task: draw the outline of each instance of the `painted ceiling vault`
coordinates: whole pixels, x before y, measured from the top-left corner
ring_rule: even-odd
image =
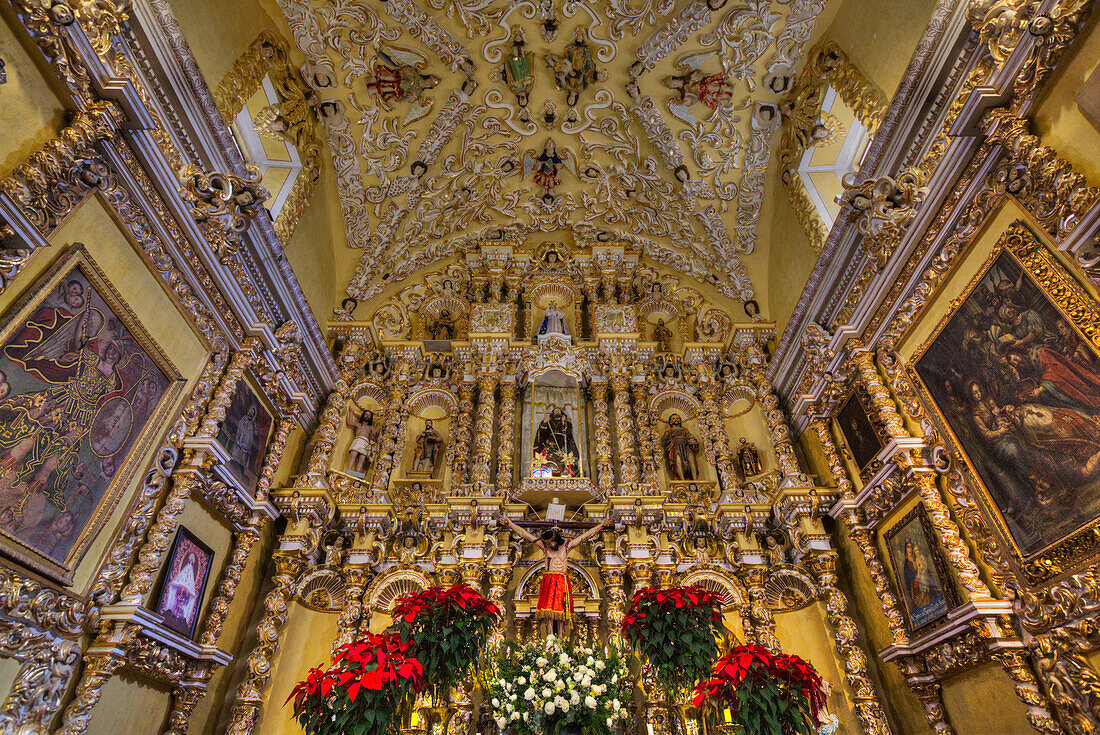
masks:
[[[655,262],[713,284],[726,296],[746,301],[755,295],[742,258],[757,248],[757,226],[772,137],[780,122],[779,101],[788,89],[827,0],[586,0],[386,0],[274,0],[306,59],[304,74],[318,93],[317,108],[333,157],[349,246],[363,250],[347,293],[362,300],[376,295],[386,283],[409,275],[485,239],[521,239],[533,232],[571,231],[577,240],[628,240]]]

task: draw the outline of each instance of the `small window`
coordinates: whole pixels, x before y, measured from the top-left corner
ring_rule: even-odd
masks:
[[[277,110],[281,102],[269,77],[265,77],[260,87],[238,114],[233,126],[235,136],[251,163],[259,168],[262,174],[262,184],[272,196],[265,203],[274,219],[278,216],[303,168],[302,162],[297,149],[287,138],[278,134],[271,126],[263,124],[263,120]]]
[[[818,120],[805,142],[805,149],[799,163],[798,174],[808,194],[827,229],[831,229],[840,208],[835,199],[843,193],[841,182],[844,175],[858,170],[870,140],[868,132],[839,97],[831,86],[826,92]]]

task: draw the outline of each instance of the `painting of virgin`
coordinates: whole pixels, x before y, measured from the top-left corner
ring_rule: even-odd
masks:
[[[988,492],[1022,556],[1026,558],[1059,541],[1100,516],[1100,360],[1094,347],[1080,334],[1011,251],[997,254],[916,362],[916,371]]]
[[[237,385],[225,418],[221,425],[217,439],[229,457],[229,465],[233,473],[249,492],[255,491],[262,465],[264,452],[272,422],[271,416],[245,381],[241,380]]]
[[[844,439],[852,453],[858,469],[862,472],[885,446],[876,432],[859,397],[853,394],[842,407],[838,413],[836,420]]]
[[[54,564],[64,574],[79,559],[112,482],[159,405],[171,382],[166,371],[171,368],[160,354],[154,359],[148,338],[81,248],[52,273],[5,327],[0,353],[0,532],[22,552],[18,556]]]
[[[954,599],[946,577],[946,571],[940,558],[932,549],[931,531],[923,505],[918,505],[885,533],[886,543],[894,573],[895,583],[904,604],[908,623],[912,631],[920,630],[945,616],[951,607]]]
[[[186,637],[193,638],[207,581],[213,560],[213,551],[200,541],[184,527],[180,526],[165,565],[165,571],[158,594],[155,598],[154,610],[163,620],[166,626]]]

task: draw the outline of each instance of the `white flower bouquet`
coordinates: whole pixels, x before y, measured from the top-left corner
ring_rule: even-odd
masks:
[[[483,687],[500,731],[517,735],[558,735],[566,730],[583,735],[609,735],[619,721],[627,718],[630,689],[625,663],[614,647],[605,652],[595,648],[569,646],[551,634],[547,639],[522,645],[515,643],[501,644],[490,657],[490,663],[483,671]]]

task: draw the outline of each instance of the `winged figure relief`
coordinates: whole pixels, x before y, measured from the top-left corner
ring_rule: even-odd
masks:
[[[412,49],[392,44],[381,44],[366,84],[366,89],[378,97],[383,107],[388,111],[392,111],[394,102],[411,101],[411,106],[403,122],[408,124],[425,116],[432,108],[432,100],[425,95],[426,91],[435,88],[441,80],[437,75],[423,73],[428,63],[427,57]]]
[[[543,191],[543,200],[552,200],[554,196],[554,190],[561,182],[561,170],[563,166],[576,176],[578,170],[576,156],[567,148],[558,148],[552,139],[548,139],[541,152],[534,149],[528,149],[523,156],[523,171],[524,179],[532,175],[535,182]]]
[[[697,121],[690,107],[701,102],[714,110],[733,96],[733,85],[727,73],[721,71],[710,75],[701,68],[711,57],[715,56],[714,51],[705,53],[684,55],[677,59],[674,66],[679,73],[665,77],[661,82],[675,93],[668,101],[668,108],[672,114],[690,125],[694,125]]]

